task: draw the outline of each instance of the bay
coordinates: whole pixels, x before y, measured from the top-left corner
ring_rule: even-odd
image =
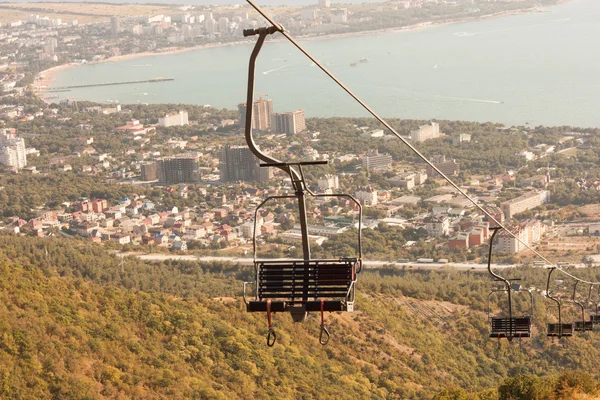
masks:
[[[424,30],[321,40],[305,40],[302,44],[382,116],[403,118],[488,121],[519,125],[565,125],[600,128],[600,3],[596,0],[576,0],[570,3],[547,8],[542,12],[430,28]],[[209,104],[221,108],[234,108],[245,99],[248,58],[253,45],[244,44],[167,55],[151,56],[122,61],[80,66],[57,73],[53,86],[148,79],[155,77],[174,77],[174,81],[168,82],[75,89],[60,96],[100,102]],[[273,100],[275,112],[304,108],[308,117],[367,116],[366,112],[286,41],[268,41],[260,55],[257,70],[256,90]],[[350,66],[361,58],[368,58],[368,62]]]

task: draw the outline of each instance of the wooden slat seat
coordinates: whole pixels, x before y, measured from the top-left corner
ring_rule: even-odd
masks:
[[[257,275],[256,286],[256,300],[247,302],[247,310],[251,312],[266,312],[266,301],[271,299],[271,312],[285,311],[289,306],[304,305],[307,311],[320,311],[322,299],[324,311],[343,311],[347,309],[347,305],[356,277],[356,271],[357,259],[344,259],[340,260],[282,261],[272,260],[256,262]]]
[[[575,331],[580,332],[588,331],[592,331],[594,327],[594,322],[590,321],[576,321],[575,324]]]
[[[590,321],[594,323],[595,324],[599,324],[600,322],[600,315],[596,315],[592,314],[594,315],[590,315]]]
[[[490,337],[495,338],[527,338],[531,337],[531,316],[522,316],[524,317],[502,318],[491,317],[491,328]]]
[[[547,326],[548,329],[547,334],[548,337],[555,337],[564,336],[568,337],[573,335],[574,328],[572,323],[565,323],[561,324],[555,323],[548,323]],[[562,324],[562,329],[561,327]]]

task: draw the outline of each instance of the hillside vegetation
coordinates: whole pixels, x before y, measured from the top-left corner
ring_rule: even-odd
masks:
[[[0,398],[81,399],[111,398],[226,399],[403,399],[416,398],[467,399],[526,398],[546,399],[573,398],[575,392],[592,399],[597,389],[594,379],[600,348],[597,332],[574,337],[567,346],[547,340],[541,333],[543,309],[542,298],[536,297],[537,336],[531,341],[499,346],[496,340],[487,339],[485,306],[491,281],[484,275],[447,271],[426,273],[386,270],[367,272],[361,275],[355,314],[330,314],[325,318],[333,337],[328,346],[318,345],[318,320],[313,317],[304,324],[293,324],[288,314],[273,317],[279,340],[273,349],[265,346],[266,316],[246,313],[240,298],[241,281],[252,275],[248,268],[190,263],[147,264],[133,258],[119,259],[98,246],[76,241],[0,236]],[[532,282],[543,282],[544,271],[531,269],[513,272]]]

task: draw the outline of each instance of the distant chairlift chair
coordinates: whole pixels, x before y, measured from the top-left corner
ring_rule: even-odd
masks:
[[[593,302],[592,299],[591,292],[592,294],[593,285],[590,285],[588,300],[589,303],[594,306],[593,311],[594,312],[590,314],[590,321],[595,324],[594,325],[595,330],[596,329],[600,328],[600,316],[599,312],[600,304],[600,285],[598,285],[598,298],[597,302]]]
[[[244,31],[244,36],[258,35],[258,39],[250,58],[245,123],[245,139],[250,149],[257,158],[264,162],[259,166],[279,168],[289,175],[295,193],[291,195],[271,196],[266,198],[257,208],[255,212],[253,241],[255,277],[255,282],[244,282],[244,300],[248,312],[266,312],[268,324],[267,345],[272,347],[276,340],[271,318],[272,313],[289,311],[295,323],[304,321],[308,312],[319,312],[321,316],[321,329],[318,341],[324,345],[329,341],[330,335],[324,323],[324,312],[339,311],[353,312],[357,274],[362,270],[361,230],[362,226],[362,206],[353,196],[344,194],[315,194],[307,187],[303,171],[304,166],[328,164],[326,161],[315,161],[291,163],[280,161],[262,152],[255,143],[252,132],[255,70],[256,59],[267,36],[276,32],[281,28],[273,26],[268,28],[250,29]],[[350,258],[346,255],[336,259],[311,259],[306,207],[306,193],[314,197],[330,197],[347,198],[355,204],[359,212],[358,225],[358,251],[356,256]],[[303,253],[303,260],[257,260],[256,236],[258,211],[267,202],[274,199],[290,199],[297,198]],[[255,287],[254,300],[248,300],[247,291],[251,284]]]
[[[579,307],[581,312],[581,319],[575,322],[574,330],[577,332],[581,332],[592,331],[594,328],[594,323],[592,320],[586,321],[585,318],[585,307],[581,302],[576,299],[576,292],[579,280],[575,281],[575,282],[571,299],[573,303]]]
[[[556,267],[552,267],[549,272],[547,282],[546,297],[552,300],[556,303],[556,307],[558,311],[558,323],[553,323],[547,322],[547,336],[560,339],[564,337],[569,337],[573,336],[574,330],[574,324],[571,322],[563,323],[562,312],[562,305],[560,299],[550,294],[549,288],[551,276]],[[547,307],[547,311],[546,313],[548,318],[548,311],[551,307]]]
[[[512,293],[520,290],[520,285],[511,283],[511,280],[505,278],[492,271],[491,264],[492,248],[495,236],[501,228],[500,227],[491,228],[493,231],[490,241],[488,260],[488,272],[495,280],[503,282],[505,286],[504,288],[492,290],[488,296],[488,318],[490,322],[490,337],[500,339],[505,338],[511,341],[515,338],[527,338],[531,337],[531,332],[533,308],[533,295],[529,290],[530,300],[530,304],[529,315],[519,316],[517,317],[513,316],[513,310]],[[491,306],[490,297],[497,292],[506,292],[508,296],[508,317],[491,316]],[[515,281],[520,279],[511,279]]]

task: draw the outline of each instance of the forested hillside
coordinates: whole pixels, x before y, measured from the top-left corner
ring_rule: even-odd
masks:
[[[60,240],[0,236],[0,398],[94,399],[99,398],[298,399],[387,399],[434,398],[444,399],[501,398],[572,398],[574,392],[596,393],[593,375],[597,373],[600,344],[599,333],[589,333],[570,339],[567,346],[546,339],[541,332],[544,310],[542,297],[536,295],[536,338],[507,345],[487,338],[486,311],[487,294],[492,283],[485,275],[452,271],[430,272],[383,270],[361,274],[355,314],[332,314],[326,317],[333,338],[325,348],[318,344],[318,320],[313,317],[304,324],[293,324],[288,314],[273,317],[279,340],[273,349],[265,346],[266,316],[244,312],[240,296],[241,282],[251,275],[248,267],[186,263],[147,264],[132,258],[123,259],[106,253],[102,247],[78,241],[65,242]],[[510,271],[532,285],[541,286],[546,271],[540,269]],[[533,397],[522,397],[519,391],[528,389]],[[567,370],[581,371],[559,375]]]

